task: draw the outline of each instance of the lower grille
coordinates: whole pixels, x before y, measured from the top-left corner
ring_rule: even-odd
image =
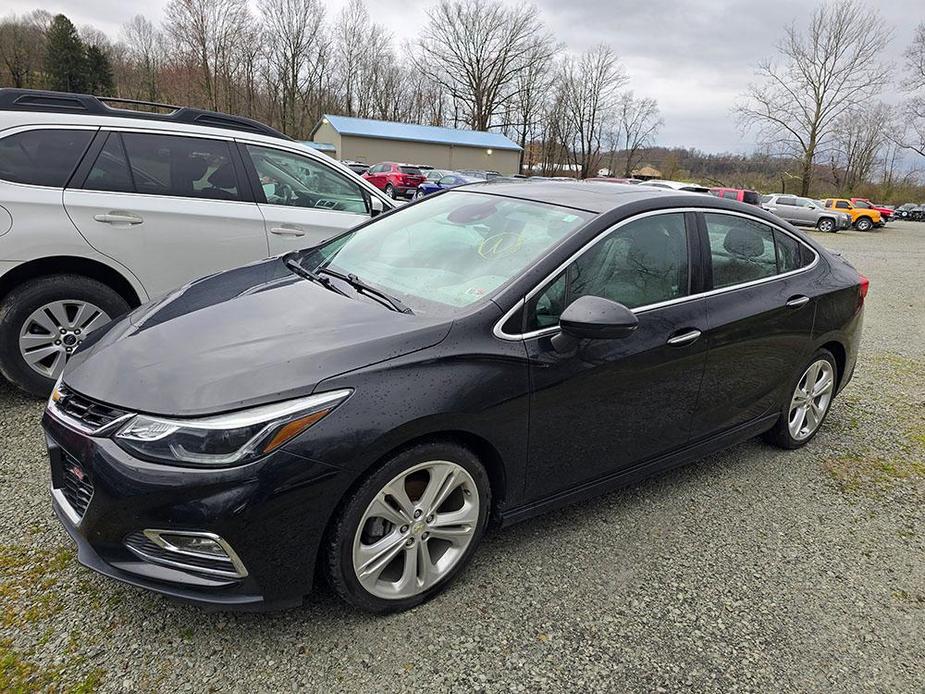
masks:
[[[60,489],[68,503],[81,519],[84,515],[92,497],[94,489],[83,468],[78,460],[67,454],[62,454],[62,485]]]

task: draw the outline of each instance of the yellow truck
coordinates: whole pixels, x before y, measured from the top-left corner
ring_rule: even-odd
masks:
[[[850,199],[842,198],[828,198],[823,200],[825,208],[833,208],[848,214],[851,216],[853,226],[860,231],[869,231],[875,227],[881,227],[884,223],[879,210],[855,206]]]

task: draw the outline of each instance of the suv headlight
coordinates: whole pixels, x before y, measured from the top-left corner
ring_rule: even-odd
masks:
[[[120,428],[113,438],[121,448],[142,458],[174,463],[208,466],[226,466],[246,463],[268,454],[324,418],[351,394],[352,390],[344,389],[225,414],[193,419],[167,418],[138,414]]]

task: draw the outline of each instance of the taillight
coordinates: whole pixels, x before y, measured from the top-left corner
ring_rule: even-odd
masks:
[[[859,303],[863,303],[868,293],[870,281],[868,278],[863,275],[859,275],[860,282],[859,287]]]

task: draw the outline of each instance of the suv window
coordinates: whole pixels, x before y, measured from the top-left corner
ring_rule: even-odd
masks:
[[[13,134],[0,140],[0,179],[17,183],[54,187],[64,187],[89,145],[95,131],[89,130],[47,129],[38,129]]]
[[[241,200],[229,143],[218,140],[167,135],[112,132],[108,137],[105,145],[93,165],[84,184],[86,189],[219,200]]]
[[[777,204],[787,206],[796,206],[797,204],[796,198],[792,197],[782,197],[777,198]]]
[[[844,201],[838,201],[835,203],[835,207],[841,209],[849,209],[851,208],[848,202]]]
[[[749,204],[758,205],[760,200],[758,193],[754,191],[743,191],[743,202]]]
[[[731,190],[727,190],[722,193],[722,197],[727,199],[738,200],[738,195],[737,191]]]
[[[401,173],[408,175],[419,176],[423,175],[420,169],[415,167],[407,166],[399,166],[398,168]]]
[[[615,230],[576,260],[528,303],[526,331],[530,331],[557,325],[562,311],[577,298],[587,295],[604,297],[634,308],[685,296],[689,293],[689,264],[686,232],[683,213],[672,213],[639,219]]]
[[[366,199],[359,185],[311,158],[271,148],[247,144],[247,150],[254,164],[259,178],[258,191],[262,191],[266,203],[270,204],[312,208],[363,214],[368,213]]]
[[[812,253],[803,250],[803,245],[791,236],[759,222],[736,216],[704,213],[710,245],[714,288],[727,287],[798,269],[808,264],[812,259]]]

